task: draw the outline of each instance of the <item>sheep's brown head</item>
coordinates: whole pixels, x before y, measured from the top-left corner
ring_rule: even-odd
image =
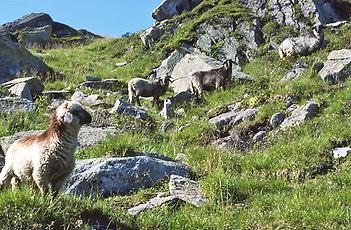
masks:
[[[56,116],[57,120],[65,124],[68,124],[74,126],[81,126],[92,122],[92,118],[90,114],[85,110],[83,108],[81,104],[77,102],[69,101],[65,101],[64,103],[59,106],[56,110]]]

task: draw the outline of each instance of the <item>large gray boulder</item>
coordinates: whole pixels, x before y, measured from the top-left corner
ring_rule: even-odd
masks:
[[[80,130],[79,134],[78,135],[78,145],[77,149],[80,150],[84,150],[90,147],[93,147],[107,139],[110,136],[116,135],[118,132],[117,128],[111,127],[99,128],[87,126],[83,126]],[[37,130],[33,131],[27,131],[15,133],[14,135],[4,137],[0,137],[0,142],[2,146],[4,151],[6,152],[10,145],[15,141],[26,136],[33,135],[41,134],[45,130]]]
[[[324,66],[319,72],[320,77],[326,82],[331,83],[333,84],[346,79],[347,78],[351,75],[351,50],[347,49],[344,49],[340,50],[333,51],[328,55],[328,59],[324,64]]]
[[[171,161],[148,156],[137,156],[137,157],[93,159],[77,161],[75,169],[65,184],[65,192],[69,194],[84,195],[98,195],[107,196],[115,194],[127,194],[143,188],[153,187],[158,182],[169,177],[173,174],[184,176],[190,173],[190,169],[185,165]]]
[[[188,90],[191,74],[198,71],[207,71],[212,69],[221,67],[222,63],[214,59],[203,54],[197,53],[190,54],[186,54],[176,65],[170,77],[175,80],[171,84],[175,93],[179,93]]]
[[[36,97],[36,96],[41,95],[44,90],[44,86],[42,82],[37,78],[33,77],[28,77],[26,78],[19,78],[6,82],[1,85],[5,87],[6,88],[8,88],[11,93],[22,98],[24,98],[31,100]],[[29,91],[29,95],[28,96],[26,91],[28,90]],[[25,92],[25,97],[23,95]]]
[[[228,125],[233,126],[243,121],[249,120],[251,118],[255,116],[258,111],[258,109],[254,108],[248,108],[250,109],[233,110],[226,113],[224,113],[210,119],[209,122],[217,126],[217,128],[221,128]]]
[[[319,107],[318,103],[312,101],[303,106],[300,106],[293,110],[290,116],[285,119],[280,125],[281,129],[286,129],[289,127],[293,126],[298,125],[304,122],[304,121],[313,117],[317,114]]]
[[[35,103],[29,100],[24,98],[14,97],[3,97],[5,98],[0,98],[0,112],[12,113],[15,112],[31,112],[35,111],[37,107]]]
[[[34,76],[41,80],[45,80],[49,78],[53,75],[53,71],[41,60],[33,55],[21,45],[12,41],[5,37],[0,37],[0,84],[12,80],[16,78],[29,76],[33,77]]]
[[[152,16],[153,18],[158,21],[162,21],[166,19],[169,19],[184,12],[189,11],[190,11],[202,1],[203,0],[165,0],[153,11]]]
[[[175,67],[180,60],[187,54],[196,52],[199,53],[199,50],[198,50],[191,46],[183,44],[176,50],[171,53],[166,59],[162,61],[160,66],[156,69],[156,74],[158,78],[163,79],[168,76],[172,76],[171,75]]]

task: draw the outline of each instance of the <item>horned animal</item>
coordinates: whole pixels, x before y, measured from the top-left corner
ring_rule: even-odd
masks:
[[[220,88],[221,87],[225,89],[227,83],[231,81],[232,73],[232,69],[233,61],[230,59],[224,62],[222,67],[215,69],[214,69],[207,71],[201,71],[193,73],[190,79],[189,86],[190,89],[192,93],[198,97],[202,97],[203,91],[209,91]]]
[[[295,55],[307,55],[312,53],[319,49],[322,45],[324,40],[324,34],[322,25],[316,25],[313,30],[313,34],[312,34],[305,36],[301,36],[293,38],[288,38],[283,41],[280,45],[278,49],[280,58],[282,58]]]
[[[41,193],[47,193],[51,185],[54,198],[75,166],[75,159],[74,155],[78,142],[78,133],[82,125],[90,123],[92,119],[91,115],[77,102],[66,101],[60,105],[52,115],[49,127],[42,133],[38,135],[33,135],[22,138],[14,142],[9,148],[5,155],[5,165],[0,174],[0,188],[10,181],[13,189],[21,182],[35,182]]]
[[[169,85],[171,81],[169,76],[166,77],[162,79],[150,80],[149,80],[141,78],[137,78],[131,79],[128,83],[128,88],[129,102],[133,104],[136,100],[136,104],[140,106],[140,102],[139,97],[153,97],[153,104],[159,105],[159,97],[165,94]]]

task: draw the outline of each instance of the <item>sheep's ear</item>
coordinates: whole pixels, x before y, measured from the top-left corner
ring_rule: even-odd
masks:
[[[73,120],[73,115],[69,112],[68,111],[64,114],[63,119],[64,123],[68,123],[67,124],[72,122]]]

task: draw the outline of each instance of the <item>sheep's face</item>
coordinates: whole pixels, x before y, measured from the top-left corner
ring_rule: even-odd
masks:
[[[79,127],[85,124],[91,123],[92,119],[91,115],[85,110],[83,108],[81,104],[77,102],[67,101],[66,101],[58,107],[56,111],[56,115],[58,120],[64,123],[74,127]]]

